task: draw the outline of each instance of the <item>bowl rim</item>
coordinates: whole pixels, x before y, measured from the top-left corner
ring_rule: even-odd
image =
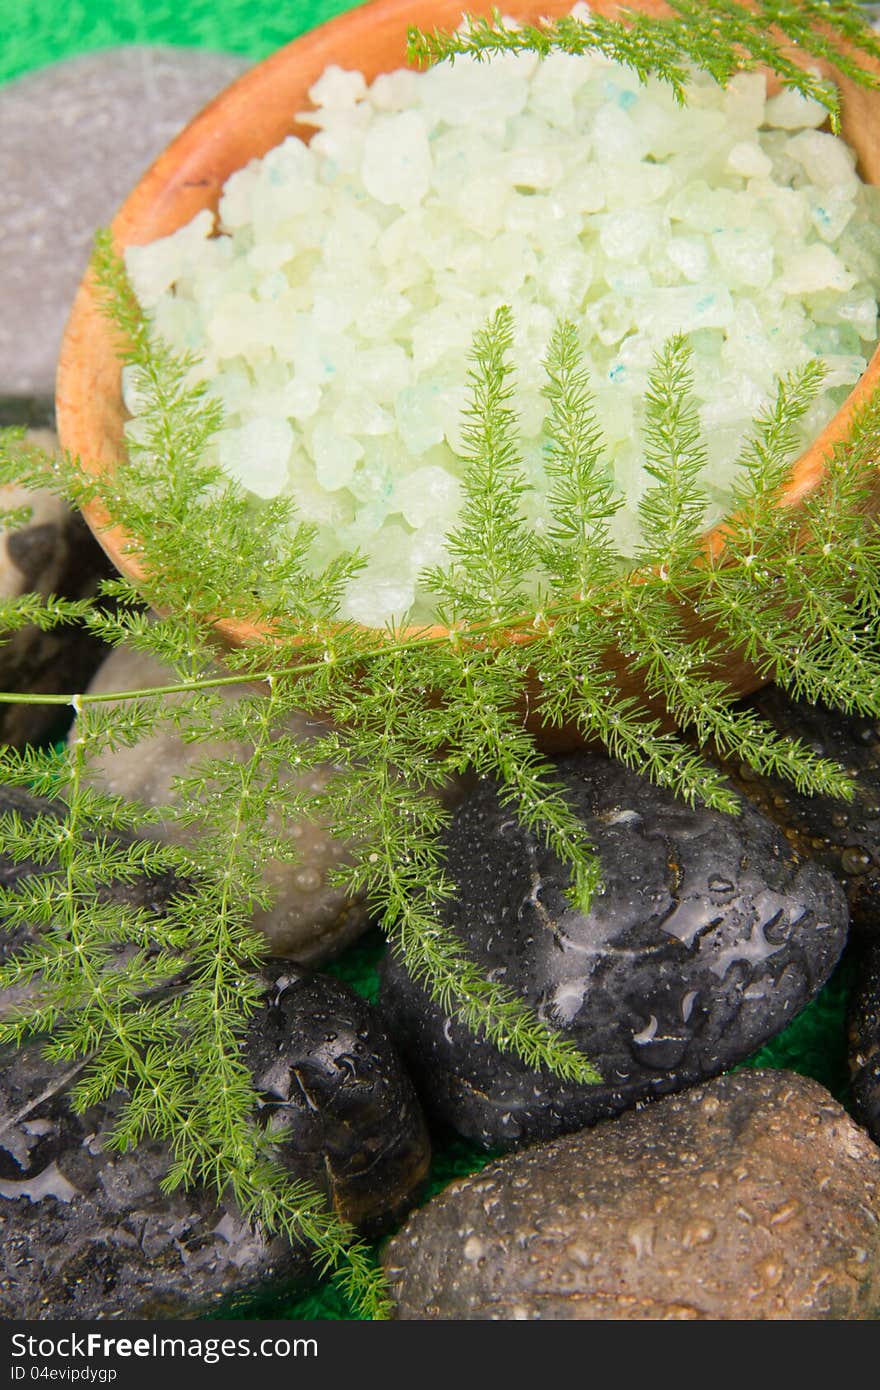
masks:
[[[292,69],[305,74],[306,90],[334,60],[343,66],[361,53],[372,54],[377,35],[394,50],[361,66],[368,77],[404,66],[406,27],[454,26],[462,12],[460,0],[371,0],[303,34],[248,69],[205,106],[160,154],[123,202],[110,227],[114,248],[120,253],[130,245],[144,244],[181,226],[205,206],[206,178],[186,178],[187,173],[200,170],[206,158],[229,170],[213,182],[217,197],[230,172],[278,144],[285,134],[245,151],[241,133],[249,106],[267,87],[284,86]],[[90,268],[77,290],[62,340],[56,380],[56,413],[61,446],[79,459],[87,475],[96,481],[112,469],[122,445],[111,437],[100,401],[108,383],[108,363],[116,363],[116,405],[121,406],[119,338],[100,306],[100,295]],[[848,437],[854,418],[880,386],[880,345],[878,341],[864,373],[835,414],[804,452],[793,461],[776,505],[798,507],[821,485],[832,451]],[[136,584],[146,582],[146,573],[131,549],[135,539],[111,520],[99,497],[82,505],[85,519],[114,565]],[[217,616],[214,630],[230,646],[243,646],[272,637],[268,623]],[[569,12],[572,0],[508,0],[504,12],[526,20]],[[612,0],[591,0],[592,10],[610,15],[628,7],[660,15],[670,13],[661,0],[629,0],[629,7]],[[728,517],[703,533],[704,551],[714,560],[724,551]],[[397,637],[448,637],[449,629],[436,624],[398,626]],[[845,136],[847,88],[853,86],[828,64],[820,64],[841,86]],[[291,101],[285,133],[307,135],[313,132],[295,123]],[[536,633],[512,628],[505,640],[529,642]],[[232,131],[232,151],[244,150],[244,159],[222,158]],[[486,14],[492,7],[480,0],[469,11]],[[377,635],[392,629],[363,628]],[[880,166],[871,181],[880,185]],[[871,64],[880,76],[880,63]],[[880,92],[870,94],[880,103]]]

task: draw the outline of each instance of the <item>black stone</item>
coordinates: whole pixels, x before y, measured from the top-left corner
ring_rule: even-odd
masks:
[[[586,753],[558,759],[557,772],[601,858],[606,884],[587,916],[573,909],[564,896],[569,877],[553,854],[520,828],[491,785],[484,783],[456,813],[448,840],[448,868],[460,891],[445,909],[445,918],[483,970],[521,995],[549,1022],[559,1026],[594,1061],[604,1079],[602,1085],[573,1085],[527,1068],[444,1016],[392,957],[385,962],[381,1006],[433,1114],[486,1147],[507,1147],[581,1127],[647,1099],[714,1075],[746,1057],[781,1029],[826,981],[844,945],[848,913],[842,889],[821,867],[800,859],[778,829],[746,803],[739,818],[688,806],[601,755]]]
[[[791,784],[755,773],[749,766],[727,763],[723,765],[737,789],[780,826],[797,851],[825,866],[842,884],[847,894],[853,931],[880,937],[880,720],[854,715],[792,699],[777,687],[771,685],[750,698],[748,706],[785,736],[801,738],[816,754],[837,760],[856,777],[856,794],[851,804],[826,796],[810,796],[799,793]]]
[[[431,1152],[424,1119],[416,1094],[377,1012],[342,982],[278,961],[265,1016],[249,1035],[247,1059],[264,1102],[265,1118],[289,1128],[292,1138],[282,1151],[294,1174],[327,1191],[334,1205],[361,1231],[374,1236],[389,1230],[409,1208],[427,1178]]]
[[[877,1143],[880,1143],[880,943],[873,942],[863,952],[858,964],[858,978],[850,1000],[849,1021],[850,1061],[853,1111]]]
[[[47,429],[54,430],[56,426],[55,401],[53,396],[48,394],[32,393],[28,394],[4,395],[0,393],[0,428],[17,427],[25,427],[31,429]]]
[[[283,1279],[300,1288],[309,1277],[309,1257],[278,1239],[268,1241],[251,1231],[234,1209],[220,1206],[202,1190],[163,1194],[159,1185],[171,1162],[166,1145],[147,1139],[132,1153],[116,1154],[104,1147],[120,1107],[119,1099],[75,1116],[65,1096],[72,1069],[47,1064],[34,1044],[3,1057],[0,1085],[0,1318],[13,1319],[169,1318],[200,1315],[233,1296]]]
[[[2,1057],[0,1081],[0,1318],[11,1319],[169,1318],[202,1316],[216,1306],[283,1282],[291,1293],[305,1288],[316,1276],[309,1252],[250,1230],[232,1205],[220,1205],[201,1189],[164,1194],[159,1184],[171,1161],[165,1144],[147,1140],[130,1154],[115,1154],[105,1146],[123,1097],[75,1115],[66,1097],[79,1069],[48,1064],[34,1043]],[[267,972],[266,1006],[250,1024],[245,1051],[264,1099],[260,1113],[267,1123],[282,1121],[288,1130],[277,1151],[293,1176],[316,1183],[342,1217],[374,1233],[407,1210],[428,1169],[429,1153],[424,1122],[412,1089],[373,1010],[340,982],[291,970],[288,962],[274,962]]]
[[[249,1231],[238,1213],[201,1192],[162,1194],[159,1184],[171,1161],[166,1145],[146,1140],[133,1154],[113,1155],[103,1146],[124,1099],[118,1095],[78,1117],[66,1098],[79,1069],[49,1065],[35,1043],[0,1055],[0,1318],[196,1317],[221,1302],[282,1280],[295,1292],[314,1278],[314,1267],[307,1252]],[[265,1004],[249,1024],[244,1051],[255,1082],[261,1120],[286,1132],[276,1151],[294,1177],[316,1184],[340,1216],[371,1236],[385,1230],[405,1213],[424,1184],[430,1160],[429,1138],[418,1101],[377,1012],[343,983],[276,960],[265,967]],[[182,881],[167,873],[111,884],[101,891],[107,897],[160,918]],[[60,804],[0,785],[0,811],[14,811],[26,821],[37,815],[61,815]],[[52,867],[14,860],[0,848],[0,885],[9,888]],[[0,991],[0,1019],[40,996],[39,976],[26,987]],[[22,927],[0,933],[0,963],[37,939],[34,931]],[[186,979],[188,963],[183,951],[177,968],[153,992],[176,987]]]
[[[4,492],[3,506],[29,505],[33,519],[0,539],[0,592],[4,598],[31,592],[71,599],[94,598],[101,582],[116,572],[81,516],[45,492],[14,496],[20,488]],[[45,631],[32,624],[8,635],[0,650],[0,689],[21,695],[60,694],[84,690],[108,650],[105,643],[81,626],[73,623]],[[17,748],[59,736],[71,711],[49,704],[11,703],[0,705],[0,740]]]

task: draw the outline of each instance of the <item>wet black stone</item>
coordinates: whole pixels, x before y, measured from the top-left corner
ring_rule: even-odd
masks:
[[[785,1026],[827,979],[846,941],[847,908],[841,888],[821,867],[798,858],[780,831],[746,803],[739,818],[687,806],[601,755],[585,753],[557,760],[557,772],[601,857],[606,885],[587,916],[571,908],[563,894],[569,880],[555,856],[519,827],[490,784],[483,784],[456,813],[449,837],[449,872],[460,888],[445,916],[482,969],[526,998],[545,1020],[562,1028],[596,1064],[604,1079],[600,1086],[576,1086],[527,1068],[447,1019],[391,957],[384,965],[381,1005],[423,1095],[436,1116],[487,1147],[505,1147],[578,1128],[650,1098],[712,1076],[744,1058]]]
[[[35,1044],[3,1056],[0,1085],[0,1318],[11,1319],[163,1318],[199,1315],[230,1297],[282,1279],[301,1287],[309,1277],[309,1257],[277,1239],[268,1242],[248,1229],[238,1213],[197,1190],[164,1195],[159,1185],[171,1161],[166,1146],[149,1139],[129,1154],[114,1154],[104,1147],[121,1104],[119,1099],[75,1116],[65,1097],[65,1080],[73,1069],[47,1065]]]
[[[171,1161],[166,1145],[148,1140],[129,1154],[114,1154],[105,1145],[123,1097],[75,1115],[66,1096],[78,1069],[46,1063],[35,1044],[4,1054],[0,1063],[0,1316],[4,1318],[200,1317],[216,1306],[283,1282],[292,1294],[315,1280],[315,1269],[308,1252],[250,1230],[232,1205],[220,1205],[202,1190],[164,1194],[158,1186]],[[246,1053],[262,1098],[261,1117],[268,1123],[283,1122],[288,1131],[277,1151],[294,1177],[316,1182],[342,1217],[374,1234],[407,1211],[424,1178],[429,1160],[428,1140],[417,1100],[374,1010],[340,982],[291,970],[288,962],[273,962],[267,973],[266,1007],[255,1016],[247,1034]]]
[[[0,506],[6,508],[29,507],[31,520],[0,537],[0,598],[14,598],[29,592],[75,599],[94,598],[101,581],[114,573],[112,565],[80,515],[46,491],[27,492],[19,487],[0,487]],[[105,643],[80,625],[70,623],[45,632],[31,624],[9,635],[0,648],[0,690],[22,694],[57,694],[84,690],[107,650]],[[15,747],[51,739],[61,734],[71,711],[51,705],[9,702],[0,706],[0,740]],[[16,397],[20,417],[10,423],[23,423],[35,412],[37,403]],[[33,435],[32,442],[51,451],[55,446],[54,436]],[[0,397],[0,421],[4,422],[4,402]]]
[[[66,1097],[78,1069],[48,1065],[36,1044],[0,1054],[0,1318],[196,1317],[217,1304],[284,1280],[293,1292],[315,1277],[310,1255],[249,1231],[238,1213],[200,1192],[162,1194],[159,1184],[171,1161],[165,1145],[147,1141],[130,1155],[112,1155],[103,1145],[124,1100],[119,1095],[77,1117]],[[262,1121],[287,1132],[276,1151],[294,1177],[315,1184],[341,1216],[371,1236],[385,1230],[405,1213],[423,1186],[430,1160],[429,1138],[419,1103],[378,1014],[346,985],[276,960],[265,967],[265,1003],[248,1028],[245,1054],[254,1078]],[[105,896],[159,917],[181,882],[170,873],[107,886]],[[15,811],[21,818],[61,814],[58,803],[0,786],[0,811]],[[11,887],[52,867],[13,859],[0,848],[0,886]],[[0,1019],[40,996],[39,976],[27,987],[0,991]],[[37,938],[31,930],[0,931],[0,963]],[[184,951],[179,962],[159,991],[185,981],[188,965]]]
[[[328,1192],[334,1206],[362,1231],[374,1236],[386,1231],[408,1210],[427,1178],[431,1151],[421,1107],[378,1013],[348,987],[335,979],[311,973],[278,961],[265,1017],[249,1034],[248,1061],[264,1101],[265,1117],[290,1129],[292,1139],[283,1152],[293,1172]]]
[[[880,943],[873,943],[862,952],[858,965],[857,981],[850,1000],[849,1023],[850,1057],[853,1111],[875,1140],[880,1144]]]
[[[842,884],[847,894],[853,931],[880,936],[880,720],[853,715],[792,699],[777,687],[771,685],[750,698],[747,705],[784,735],[802,739],[815,753],[837,760],[856,777],[856,796],[850,804],[828,797],[802,795],[787,782],[759,775],[747,767],[725,763],[725,770],[739,791],[779,825],[799,852],[825,866]]]

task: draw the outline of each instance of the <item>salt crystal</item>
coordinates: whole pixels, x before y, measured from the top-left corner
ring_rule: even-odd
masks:
[[[409,386],[400,391],[395,401],[395,412],[402,440],[411,454],[418,456],[434,445],[443,442],[444,432],[436,408],[440,387],[436,382],[425,382],[415,386]]]
[[[688,281],[699,281],[707,276],[710,264],[709,246],[704,236],[696,235],[686,236],[670,236],[665,243],[666,256]]]
[[[855,156],[848,146],[831,134],[811,130],[802,132],[792,138],[789,144],[790,153],[803,167],[811,181],[823,188],[856,188],[855,167]]]
[[[446,470],[434,464],[416,469],[398,484],[395,495],[400,510],[407,522],[415,528],[421,528],[433,520],[445,526],[451,523],[457,511],[461,489],[459,479]]]
[[[789,295],[803,295],[826,289],[832,289],[843,292],[852,289],[856,281],[855,276],[849,272],[837,256],[825,244],[816,244],[804,250],[795,252],[784,261],[779,285]]]
[[[827,119],[827,111],[820,103],[791,88],[786,88],[767,102],[765,120],[768,126],[792,130],[810,127],[815,128],[824,124]]]
[[[399,207],[416,207],[431,187],[431,152],[423,120],[415,111],[400,111],[392,115],[380,115],[367,133],[361,175],[367,192],[381,203],[394,204]]]
[[[311,102],[317,107],[327,107],[333,109],[351,109],[366,93],[366,83],[362,72],[344,70],[337,65],[329,65],[318,80],[309,90],[308,95]]]
[[[319,421],[312,432],[311,448],[315,466],[315,475],[320,486],[328,491],[334,491],[346,486],[351,479],[358,461],[363,455],[363,447],[356,439],[339,433],[323,421]]]
[[[126,269],[136,294],[145,308],[153,308],[162,296],[184,275],[191,271],[198,262],[205,241],[213,232],[215,216],[208,210],[202,210],[191,221],[172,236],[161,238],[145,246],[132,246],[127,249],[125,257]]]
[[[218,460],[226,472],[259,497],[270,498],[278,495],[287,483],[289,459],[293,442],[293,432],[286,420],[258,418],[234,430],[223,429],[217,436]]]
[[[644,392],[658,347],[671,333],[689,333],[697,404],[707,433],[707,521],[721,515],[751,416],[773,398],[774,378],[819,355],[830,375],[803,422],[803,439],[821,428],[861,370],[876,332],[880,258],[880,195],[860,184],[847,146],[820,129],[822,108],[785,90],[768,101],[761,73],[738,73],[724,92],[703,74],[694,78],[683,113],[668,88],[598,57],[553,53],[544,61],[510,53],[483,65],[467,59],[427,71],[383,74],[368,86],[362,75],[330,67],[309,92],[315,107],[301,118],[316,131],[308,147],[293,136],[231,177],[220,199],[217,236],[209,212],[164,241],[128,253],[135,286],[173,347],[196,349],[200,363],[187,374],[222,402],[227,422],[210,455],[257,496],[289,494],[302,517],[317,527],[315,565],[356,546],[369,563],[345,596],[344,614],[373,626],[411,610],[419,621],[430,620],[432,597],[415,579],[422,567],[449,562],[445,534],[455,524],[469,443],[463,416],[473,335],[505,303],[513,310],[515,394],[526,482],[522,512],[537,536],[548,529],[544,358],[557,317],[571,317],[578,331],[615,484],[630,504],[615,516],[612,533],[628,555],[639,547],[637,501],[650,481],[644,470]],[[133,375],[126,371],[122,389],[132,411],[140,405]]]
[[[732,147],[727,157],[727,166],[733,172],[747,178],[765,178],[772,170],[772,160],[762,151],[757,143],[749,142],[739,142]]]

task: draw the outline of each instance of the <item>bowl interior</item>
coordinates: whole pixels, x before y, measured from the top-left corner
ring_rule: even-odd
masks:
[[[407,28],[413,24],[425,29],[456,27],[462,14],[461,0],[374,0],[291,43],[239,78],[200,113],[144,175],[113,220],[112,231],[118,251],[170,234],[204,208],[216,208],[225,179],[251,159],[261,156],[292,132],[308,139],[313,129],[295,125],[294,114],[309,105],[307,91],[330,63],[362,71],[368,80],[405,65]],[[111,469],[124,450],[124,420],[117,337],[100,310],[90,274],[85,277],[76,295],[62,345],[57,381],[57,414],[61,443],[96,477]],[[794,463],[784,501],[794,505],[815,487],[823,474],[823,462],[835,443],[846,436],[852,413],[872,394],[880,378],[880,349],[876,350],[860,383],[813,445]],[[857,154],[860,174],[867,182],[880,184],[880,92],[865,90],[826,67],[842,89],[843,133]],[[129,552],[130,539],[119,528],[109,527],[107,515],[98,502],[86,507],[86,517],[112,561],[135,581],[141,577],[135,556]],[[525,22],[569,12],[572,0],[506,0],[503,13]],[[220,620],[217,632],[233,646],[260,636],[257,626]],[[659,15],[669,12],[656,0],[629,5]],[[619,8],[608,0],[592,0],[592,9],[610,14]],[[732,675],[743,689],[749,685],[746,670]],[[708,545],[721,545],[720,531],[708,536]]]

